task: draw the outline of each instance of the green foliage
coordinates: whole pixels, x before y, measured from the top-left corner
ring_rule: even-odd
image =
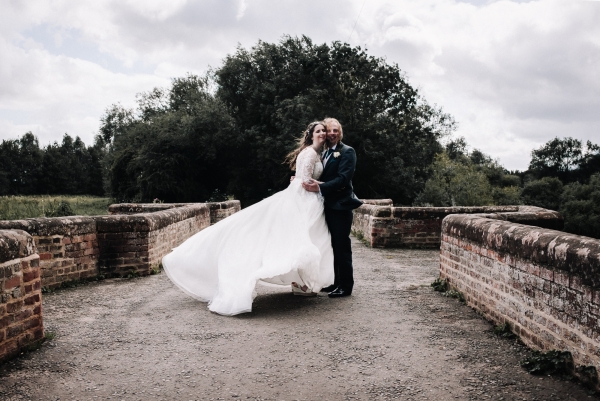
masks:
[[[92,147],[86,147],[79,137],[73,138],[65,133],[61,144],[55,142],[41,149],[37,139],[30,131],[21,138],[17,140],[3,140],[0,146],[0,196],[5,195],[65,194],[70,195],[84,194],[97,195],[103,195],[101,160],[103,156],[103,146],[97,144]]]
[[[558,210],[560,207],[560,201],[563,190],[563,184],[557,177],[545,177],[541,179],[528,182],[524,187],[522,191],[522,199],[525,204],[536,206],[552,210]]]
[[[521,362],[521,366],[526,369],[530,373],[536,375],[566,375],[573,371],[574,363],[570,352],[566,351],[551,350],[547,352],[533,351],[532,355]]]
[[[579,182],[586,181],[593,173],[600,173],[600,147],[588,140],[584,147],[582,141],[569,137],[561,139],[557,137],[549,141],[541,147],[532,151],[532,158],[528,170],[538,178],[547,177],[557,177],[564,183],[579,181]]]
[[[72,215],[106,215],[108,212],[108,206],[114,202],[109,198],[104,198],[88,196],[55,197],[51,196],[2,196],[0,199],[0,220],[10,220],[40,217],[54,217]]]
[[[447,279],[438,277],[439,278],[436,278],[434,282],[429,285],[433,287],[434,291],[441,292],[447,292],[449,287]]]
[[[510,324],[507,322],[494,326],[493,331],[494,334],[504,338],[510,339],[514,339],[518,337],[513,333]]]
[[[505,187],[492,187],[492,193],[493,203],[496,205],[518,205],[522,203],[521,196],[521,189],[517,186],[509,186]]]
[[[230,172],[229,165],[234,162],[234,149],[238,146],[233,121],[222,103],[209,92],[207,79],[191,75],[185,78],[175,79],[168,90],[157,89],[139,96],[137,115],[116,105],[110,108],[102,120],[101,132],[105,141],[110,141],[104,163],[107,174],[107,185],[114,197],[120,200],[148,202],[158,198],[167,202],[182,202],[207,201],[216,189],[224,193]]]
[[[424,190],[417,198],[415,203],[424,205],[427,204],[440,207],[449,206],[467,206],[488,205],[493,204],[492,192],[492,188],[487,177],[483,172],[478,170],[468,159],[462,160],[451,160],[445,152],[439,154],[431,167],[432,172],[431,176],[425,184]]]
[[[563,139],[555,138],[539,148],[531,152],[532,158],[530,163],[529,170],[536,172],[542,176],[552,176],[566,178],[566,174],[570,171],[575,168],[582,155],[582,141],[568,137]]]
[[[595,366],[578,366],[576,370],[577,376],[580,381],[587,387],[593,389],[597,388],[598,380],[598,374],[597,370]]]
[[[581,184],[577,182],[566,185],[562,193],[560,211],[565,219],[565,231],[600,239],[600,174],[595,174],[591,176],[588,184]]]
[[[384,60],[370,56],[360,48],[338,43],[316,45],[307,37],[298,38],[286,37],[278,45],[260,42],[250,50],[239,48],[236,53],[227,57],[222,67],[216,70],[217,95],[227,106],[237,125],[239,132],[229,168],[232,172],[227,191],[238,198],[250,202],[262,199],[273,191],[288,186],[290,173],[282,163],[283,156],[295,146],[295,140],[309,122],[329,116],[336,117],[343,125],[345,141],[356,149],[358,161],[354,182],[358,196],[365,198],[390,197],[400,204],[410,204],[421,190],[427,178],[427,167],[440,150],[439,139],[454,129],[454,123],[449,116],[427,105],[407,82],[397,65],[389,65]]]
[[[53,208],[47,212],[47,217],[57,217],[70,216],[75,215],[71,206],[69,202],[65,200],[61,200],[56,206],[57,207]]]
[[[455,289],[451,289],[449,283],[446,278],[442,279],[439,276],[434,282],[430,284],[434,291],[441,292],[444,296],[457,299],[462,303],[466,302],[464,295],[459,291]]]
[[[451,289],[443,293],[444,296],[457,299],[462,303],[464,303],[467,301],[466,300],[463,293],[459,291],[454,289]]]

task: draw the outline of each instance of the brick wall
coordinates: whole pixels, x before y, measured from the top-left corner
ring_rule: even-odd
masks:
[[[210,209],[211,225],[223,219],[240,210],[241,210],[240,202],[236,200],[228,200],[230,201],[219,202],[197,203],[149,204],[136,204],[132,203],[114,204],[109,206],[109,214],[114,215],[128,215],[144,213],[149,213],[168,210],[185,206],[204,204],[208,205]]]
[[[0,230],[0,362],[18,354],[25,347],[42,339],[44,335],[42,316],[41,285],[39,260],[32,235],[20,230]]]
[[[563,223],[562,216],[556,212],[534,207],[522,206],[452,207],[448,208],[428,207],[394,207],[390,205],[391,200],[384,200],[380,205],[374,200],[368,200],[354,212],[353,231],[364,238],[371,247],[390,248],[406,247],[417,248],[439,248],[441,239],[440,235],[443,218],[451,214],[482,214],[490,218],[501,220],[516,221],[525,224],[531,224],[549,228],[562,229]]]
[[[217,202],[207,203],[210,209],[211,224],[214,224],[235,213],[241,210],[240,202],[236,200],[231,200],[229,201],[221,202]]]
[[[96,220],[100,255],[99,259],[100,269],[103,273],[112,276],[122,276],[133,273],[143,275],[150,274],[153,268],[157,268],[163,256],[190,236],[210,225],[210,208],[205,204],[192,204],[187,206],[172,208],[158,212],[127,215],[97,216]]]
[[[57,218],[42,218],[8,221],[0,221],[0,229],[18,229],[26,231],[33,236],[39,257],[42,279],[42,286],[50,288],[59,287],[63,282],[79,280],[97,276],[99,272],[97,262],[99,251],[96,235],[96,224],[93,217],[72,216]]]
[[[464,294],[468,304],[496,323],[508,322],[523,342],[534,349],[545,350],[555,349],[571,351],[576,365],[593,365],[600,370],[600,240],[568,234],[558,231],[491,219],[479,216],[453,215],[444,219],[440,255],[440,273],[443,278],[447,278],[451,286]]]
[[[148,274],[157,267],[163,256],[186,239],[206,227],[240,210],[239,200],[205,204],[200,203],[188,204],[122,204],[112,205],[108,208],[113,215],[84,217],[79,216],[0,221],[0,229],[23,230],[32,234],[39,256],[43,287],[58,288],[63,282],[83,280],[101,276],[122,276],[130,274]]]

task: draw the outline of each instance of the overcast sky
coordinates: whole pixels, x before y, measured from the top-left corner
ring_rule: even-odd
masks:
[[[439,105],[459,122],[456,136],[464,136],[469,144],[496,158],[508,169],[526,169],[533,149],[553,138],[570,136],[600,144],[600,1],[584,0],[499,1],[489,0],[195,0],[99,0],[89,1],[67,0],[0,0],[0,139],[14,139],[31,130],[43,145],[61,140],[63,133],[81,137],[86,144],[92,144],[102,114],[113,102],[132,107],[137,93],[171,85],[169,79],[191,73],[203,74],[210,66],[218,67],[225,56],[234,52],[237,46],[251,47],[259,40],[276,43],[284,35],[308,35],[316,44],[337,40],[366,47],[369,53],[397,64],[429,103]]]

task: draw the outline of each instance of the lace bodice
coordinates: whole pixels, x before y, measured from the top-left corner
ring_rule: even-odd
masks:
[[[301,179],[301,182],[306,182],[311,178],[317,180],[319,179],[323,171],[323,165],[317,152],[311,147],[308,147],[301,151],[297,158],[296,163],[296,177]]]

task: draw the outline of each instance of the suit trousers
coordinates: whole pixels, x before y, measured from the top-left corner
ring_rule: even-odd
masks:
[[[353,210],[340,210],[325,208],[325,219],[331,235],[331,239],[334,256],[334,264],[335,278],[334,285],[335,285],[351,292],[354,284],[353,276],[352,253],[350,235],[353,219]]]

